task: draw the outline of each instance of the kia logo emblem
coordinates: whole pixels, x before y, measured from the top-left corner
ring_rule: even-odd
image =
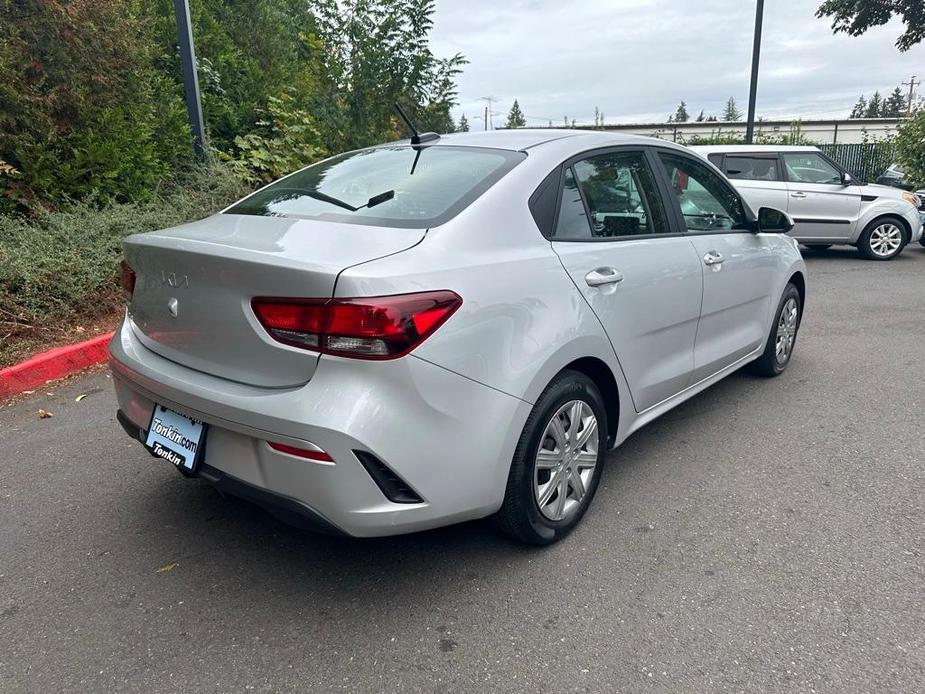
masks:
[[[161,284],[169,286],[172,288],[189,287],[189,280],[187,275],[179,275],[175,273],[168,273],[162,270],[161,275]]]

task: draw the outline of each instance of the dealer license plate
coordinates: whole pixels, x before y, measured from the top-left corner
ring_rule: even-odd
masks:
[[[193,472],[200,458],[201,446],[204,438],[205,426],[202,422],[177,413],[161,405],[155,405],[151,420],[145,445],[156,455],[170,462],[182,470]]]

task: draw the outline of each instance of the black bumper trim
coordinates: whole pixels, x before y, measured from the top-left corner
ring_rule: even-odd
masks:
[[[201,462],[194,476],[199,477],[216,487],[222,493],[243,499],[260,507],[282,522],[299,528],[330,535],[348,537],[349,535],[312,509],[297,499],[261,488],[239,479],[207,464]],[[116,419],[129,436],[144,444],[147,437],[147,432],[129,419],[121,409],[116,412]]]

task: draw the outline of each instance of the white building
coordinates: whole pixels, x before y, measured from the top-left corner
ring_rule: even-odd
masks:
[[[895,134],[899,119],[891,118],[865,118],[859,119],[797,120],[766,120],[755,123],[755,134],[769,136],[787,135],[797,128],[805,139],[820,144],[855,144],[864,142],[865,132],[868,141],[878,141]],[[616,131],[657,137],[680,142],[690,142],[694,137],[707,138],[736,135],[744,137],[746,126],[745,121],[729,122],[699,122],[690,121],[681,123],[618,124],[602,126],[604,130]]]

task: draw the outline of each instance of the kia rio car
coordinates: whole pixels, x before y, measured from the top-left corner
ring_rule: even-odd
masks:
[[[805,298],[805,270],[785,213],[764,207],[755,214],[713,166],[679,146],[652,139],[594,132],[512,130],[447,136],[419,143],[394,143],[339,155],[286,176],[206,220],[126,239],[124,281],[131,300],[110,348],[121,425],[153,453],[188,474],[262,505],[283,518],[354,536],[392,535],[490,516],[507,534],[540,545],[559,539],[582,518],[598,487],[606,453],[651,420],[746,364],[766,376],[780,374],[791,360]]]
[[[890,260],[899,255],[907,244],[922,239],[921,199],[914,193],[882,185],[862,184],[853,180],[850,174],[816,148],[806,146],[749,145],[712,145],[691,147],[721,169],[753,207],[768,205],[788,212],[796,223],[791,236],[810,248],[823,249],[835,244],[855,245],[864,257],[874,260]]]

